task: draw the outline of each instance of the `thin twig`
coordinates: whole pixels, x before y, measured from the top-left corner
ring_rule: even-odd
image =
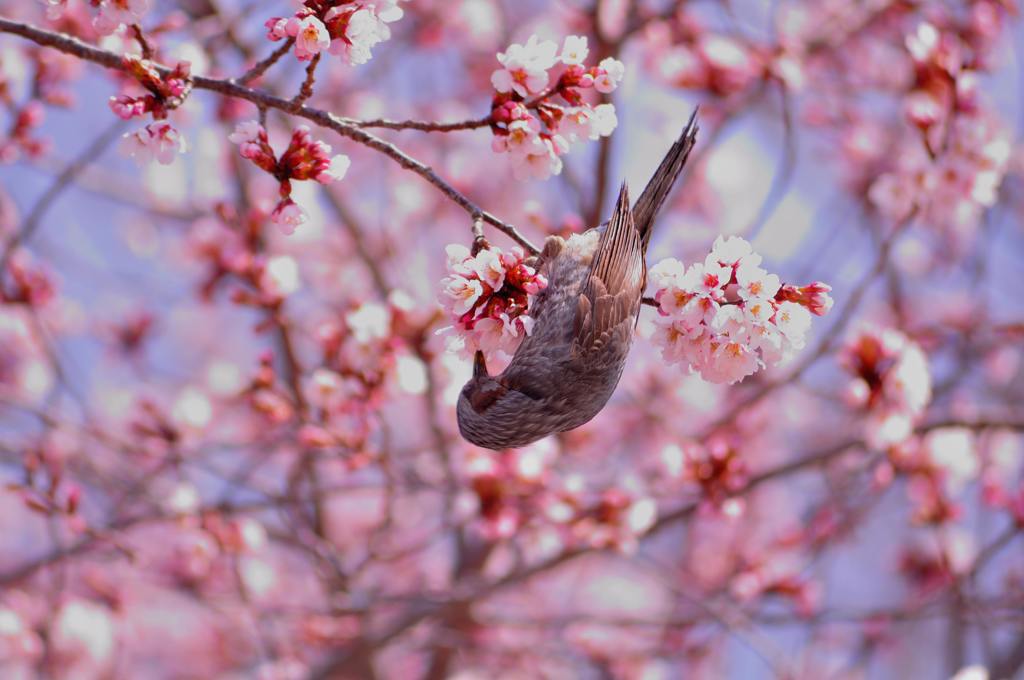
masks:
[[[140,46],[143,58],[147,60],[153,59],[154,51],[151,45],[146,38],[140,25],[136,23],[131,26],[133,34]]]
[[[389,119],[357,120],[348,119],[351,123],[363,128],[381,128],[397,130],[404,130],[409,129],[430,132],[447,132],[474,129],[491,126],[495,122],[493,112],[485,117],[447,123],[417,120],[394,121]],[[558,91],[557,84],[546,89],[523,103],[525,109],[535,109]]]
[[[370,252],[365,239],[365,232],[354,213],[350,210],[342,198],[338,195],[337,190],[324,190],[323,195],[346,231],[352,243],[359,260],[363,263],[370,275],[377,293],[382,300],[387,299],[391,288],[376,256]]]
[[[60,194],[73,183],[74,179],[91,163],[99,158],[106,149],[119,135],[124,126],[124,121],[116,120],[75,158],[54,180],[48,188],[35,203],[26,217],[20,229],[8,239],[0,256],[0,272],[5,270],[16,248],[30,239],[38,228],[44,215],[52,206]]]
[[[783,147],[780,155],[779,164],[775,172],[768,192],[759,210],[750,227],[746,231],[747,238],[751,240],[756,236],[778,207],[788,188],[794,175],[798,157],[797,140],[793,118],[792,104],[785,85],[780,83],[780,89],[783,130]]]
[[[301,105],[309,99],[313,94],[313,87],[315,80],[315,71],[321,59],[322,53],[317,53],[310,62],[306,69],[306,76],[304,81],[301,86],[299,93],[293,98],[292,103],[296,105]]]
[[[245,74],[236,79],[236,82],[242,85],[246,85],[263,75],[266,71],[289,51],[293,45],[295,40],[294,38],[288,38],[285,42],[267,57],[253,65]]]
[[[490,126],[493,121],[492,115],[481,118],[447,123],[413,120],[395,121],[381,118],[372,120],[356,121],[357,125],[362,128],[381,128],[397,130],[403,130],[410,129],[431,132],[445,132],[474,129]]]

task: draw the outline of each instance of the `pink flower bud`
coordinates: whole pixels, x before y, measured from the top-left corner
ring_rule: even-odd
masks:
[[[264,24],[267,30],[267,38],[272,41],[277,41],[289,36],[287,30],[287,26],[289,19],[281,17],[274,17],[267,20]]]

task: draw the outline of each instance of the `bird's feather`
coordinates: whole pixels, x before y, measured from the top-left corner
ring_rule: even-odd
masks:
[[[577,313],[574,322],[573,353],[578,356],[586,356],[605,347],[611,338],[622,333],[619,326],[625,326],[632,330],[639,306],[645,279],[645,269],[642,240],[635,226],[629,203],[628,189],[624,182],[611,219],[600,240],[577,304]]]

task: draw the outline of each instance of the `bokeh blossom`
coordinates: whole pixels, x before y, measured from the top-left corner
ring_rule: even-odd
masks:
[[[172,164],[179,154],[184,154],[187,150],[187,144],[184,136],[167,121],[156,121],[145,126],[139,130],[124,134],[121,148],[122,152],[133,158],[141,165],[154,160],[163,165]]]
[[[841,359],[842,364],[853,376],[846,388],[846,398],[851,405],[864,409],[869,416],[864,429],[875,444],[882,445],[898,443],[910,436],[913,426],[927,407],[932,395],[932,382],[927,359],[919,345],[898,330],[889,328],[866,328],[851,339],[845,347]]]
[[[93,22],[95,29],[101,34],[109,34],[114,32],[125,25],[135,24],[141,21],[151,7],[151,0],[96,0],[90,3],[98,10]]]

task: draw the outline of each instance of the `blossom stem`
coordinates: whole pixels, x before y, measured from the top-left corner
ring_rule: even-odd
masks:
[[[295,105],[301,105],[313,95],[313,87],[315,80],[315,71],[321,59],[322,53],[317,53],[310,62],[306,69],[306,76],[298,94],[292,101]]]
[[[134,36],[139,44],[141,49],[143,58],[148,60],[153,58],[154,54],[154,51],[151,45],[144,35],[141,25],[137,23],[131,25]]]

